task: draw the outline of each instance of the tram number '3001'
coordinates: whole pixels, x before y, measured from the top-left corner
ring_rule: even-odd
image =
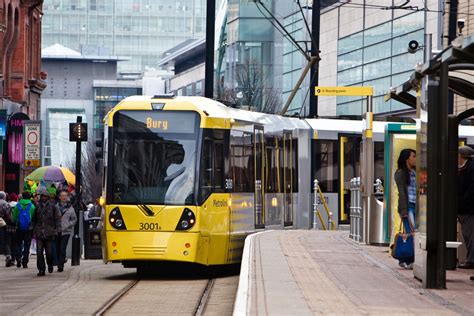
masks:
[[[139,223],[139,230],[144,230],[148,231],[152,230],[153,231],[157,231],[161,229],[161,227],[156,223]]]

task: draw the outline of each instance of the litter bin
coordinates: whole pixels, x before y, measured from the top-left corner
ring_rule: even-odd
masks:
[[[84,230],[83,234],[84,238],[84,259],[102,259],[101,234],[101,226],[102,222],[100,217],[92,217],[84,220],[83,230]]]
[[[383,189],[381,180],[377,179],[375,185],[375,191],[371,198],[372,199],[371,204],[369,223],[369,243],[377,245],[386,245],[385,239],[384,220],[384,212],[383,193]]]

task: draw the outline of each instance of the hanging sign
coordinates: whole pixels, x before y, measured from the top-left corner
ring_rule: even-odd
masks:
[[[342,86],[327,87],[319,86],[315,86],[315,95],[318,96],[373,96],[373,87],[367,86],[352,86],[348,87]]]
[[[41,167],[41,121],[26,121],[24,124],[24,167]]]

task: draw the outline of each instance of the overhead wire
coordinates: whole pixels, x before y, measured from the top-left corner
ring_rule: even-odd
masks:
[[[300,0],[298,0],[296,1],[298,6],[303,20],[306,27],[307,31],[312,43],[313,47],[317,47],[316,42],[314,36],[313,36],[310,28],[305,16],[301,5]]]
[[[336,3],[343,4],[347,8],[358,8],[362,9],[364,8],[368,9],[391,10],[401,10],[417,12],[423,11],[422,12],[438,13],[447,14],[455,14],[455,12],[447,12],[443,10],[434,10],[427,8],[425,3],[425,8],[420,8],[417,6],[400,7],[398,6],[386,6],[371,4],[344,2],[340,1]],[[469,16],[474,15],[474,13],[465,12],[458,12],[457,15],[465,15]]]
[[[260,0],[255,1],[257,7],[260,12],[277,30],[295,46],[304,56],[307,60],[310,60],[310,56],[307,53],[298,43],[293,37],[285,28],[273,15]],[[259,4],[262,6],[270,17],[266,16],[261,9],[260,10]]]

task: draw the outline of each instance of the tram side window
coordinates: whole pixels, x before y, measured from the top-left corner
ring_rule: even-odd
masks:
[[[202,159],[201,166],[202,164],[201,173],[201,197],[205,197],[209,196],[212,191],[212,172],[213,174],[212,165],[212,138],[210,134],[207,130],[204,131],[205,135],[203,139]]]
[[[224,188],[225,166],[225,153],[224,149],[225,139],[225,132],[222,130],[204,130],[203,141],[201,165],[201,201],[205,200],[212,192],[223,192]]]
[[[253,169],[253,148],[252,133],[245,133],[241,131],[231,131],[231,173],[233,181],[234,192],[253,192],[254,176]]]
[[[384,143],[382,142],[375,142],[374,145],[374,167],[375,165],[374,175],[375,179],[379,179],[382,180],[383,185],[385,185],[384,178],[385,169],[384,162]]]
[[[293,138],[292,143],[292,175],[293,173],[292,179],[293,181],[292,186],[293,192],[298,192],[298,140]]]
[[[313,155],[314,167],[314,178],[318,180],[320,188],[323,192],[334,193],[338,193],[338,181],[339,177],[338,164],[338,142],[335,140],[314,140],[314,151]]]
[[[266,153],[265,157],[266,161],[265,166],[266,171],[265,172],[266,193],[275,193],[278,191],[277,170],[277,150],[275,144],[275,137],[267,137],[265,143]]]
[[[246,178],[246,188],[247,192],[255,192],[255,170],[254,147],[254,135],[251,133],[244,133],[245,160],[247,173]]]

